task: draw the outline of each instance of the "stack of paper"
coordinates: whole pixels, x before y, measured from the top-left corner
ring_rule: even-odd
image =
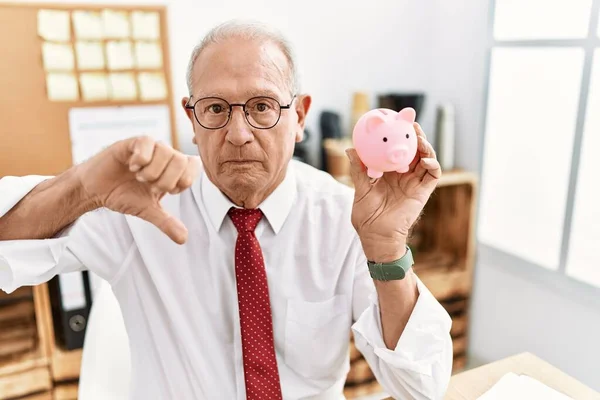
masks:
[[[503,400],[507,399],[514,400],[529,400],[533,399],[556,400],[574,400],[571,398],[561,393],[526,375],[518,375],[511,372],[505,375],[488,391],[478,398],[478,400]]]

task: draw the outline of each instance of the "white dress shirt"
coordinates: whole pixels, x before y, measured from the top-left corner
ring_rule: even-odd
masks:
[[[21,285],[34,285],[47,281],[59,273],[88,269],[109,282],[121,308],[130,343],[131,359],[131,399],[147,400],[245,399],[244,379],[234,260],[234,251],[237,231],[226,213],[233,205],[203,173],[190,189],[178,195],[164,197],[162,204],[167,211],[184,222],[189,231],[188,242],[179,246],[154,226],[140,219],[101,209],[85,214],[55,238],[43,240],[0,241],[0,288],[10,293]],[[284,181],[260,206],[264,216],[255,231],[264,255],[270,292],[277,360],[284,399],[343,399],[343,387],[349,367],[349,336],[352,328],[356,344],[387,393],[397,399],[441,399],[447,387],[452,367],[451,321],[448,314],[418,279],[419,299],[395,350],[387,349],[383,341],[377,296],[358,237],[351,224],[353,191],[323,172],[293,160]],[[0,179],[0,217],[9,210],[37,184],[48,177],[26,176]]]

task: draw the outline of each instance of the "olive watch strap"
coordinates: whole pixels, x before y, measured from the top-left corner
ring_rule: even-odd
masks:
[[[406,245],[406,253],[400,259],[386,263],[378,263],[370,261],[367,262],[371,277],[376,280],[388,281],[391,280],[399,280],[404,279],[408,271],[414,264],[414,260],[410,248]]]

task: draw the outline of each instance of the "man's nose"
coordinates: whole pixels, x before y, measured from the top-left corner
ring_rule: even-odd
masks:
[[[226,137],[229,142],[236,146],[241,146],[245,144],[254,140],[254,136],[244,114],[244,110],[240,107],[233,107],[230,121],[227,127],[227,135]]]

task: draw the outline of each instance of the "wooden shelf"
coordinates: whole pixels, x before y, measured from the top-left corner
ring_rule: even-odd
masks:
[[[24,397],[19,398],[18,400],[54,400],[52,391],[46,391],[48,392],[34,394]]]
[[[2,399],[7,399],[24,396],[34,393],[52,389],[52,381],[48,365],[48,359],[41,351],[38,346],[36,349],[23,355],[0,364],[0,394]]]
[[[82,349],[80,349],[69,351],[64,350],[58,347],[55,347],[51,361],[51,367],[53,380],[59,382],[73,380],[79,378],[82,354]]]
[[[53,393],[53,400],[77,400],[78,396],[78,383],[71,383],[69,384],[62,384],[55,387]]]

